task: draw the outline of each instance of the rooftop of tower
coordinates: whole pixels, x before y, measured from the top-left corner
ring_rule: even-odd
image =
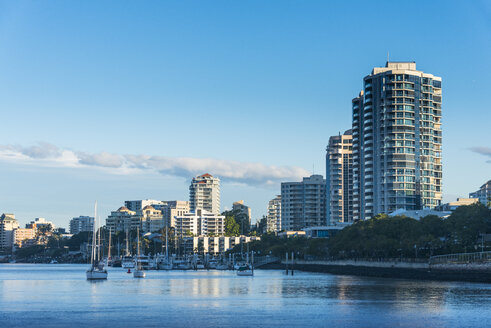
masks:
[[[399,69],[416,70],[416,62],[414,61],[387,61],[385,67],[388,68]]]

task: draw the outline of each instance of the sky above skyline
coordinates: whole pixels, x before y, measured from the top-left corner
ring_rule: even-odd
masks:
[[[491,73],[491,3],[487,1],[379,1],[375,3],[362,1],[215,1],[143,2],[95,1],[73,2],[0,1],[0,212],[14,213],[22,225],[38,216],[50,219],[58,226],[68,227],[68,220],[75,216],[92,214],[96,198],[103,218],[130,199],[188,200],[188,185],[193,176],[207,172],[221,178],[221,202],[223,211],[242,198],[251,207],[254,221],[266,213],[267,202],[280,192],[280,181],[295,181],[314,172],[325,176],[325,148],[330,137],[351,128],[351,100],[362,89],[362,79],[376,66],[384,66],[386,59],[416,61],[418,69],[443,78],[443,178],[444,202],[467,196],[491,178],[490,104],[487,98]]]

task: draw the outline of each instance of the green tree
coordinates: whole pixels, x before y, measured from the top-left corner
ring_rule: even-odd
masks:
[[[240,228],[238,224],[233,216],[226,216],[225,221],[225,236],[236,236],[240,235]]]

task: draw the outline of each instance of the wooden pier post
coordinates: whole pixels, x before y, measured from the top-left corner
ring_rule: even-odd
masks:
[[[286,268],[286,275],[288,275],[288,252],[286,252],[286,262],[285,260]]]
[[[294,252],[292,252],[291,255],[291,274],[293,277],[294,273]]]

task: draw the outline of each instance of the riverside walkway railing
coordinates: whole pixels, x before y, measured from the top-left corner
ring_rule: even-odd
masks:
[[[279,262],[281,260],[277,257],[271,256],[256,256],[258,257],[254,257],[254,267],[258,268],[258,267],[271,263]]]
[[[435,264],[453,264],[470,263],[491,262],[491,251],[487,251],[486,252],[460,253],[434,256],[430,256],[429,263],[430,265]]]

